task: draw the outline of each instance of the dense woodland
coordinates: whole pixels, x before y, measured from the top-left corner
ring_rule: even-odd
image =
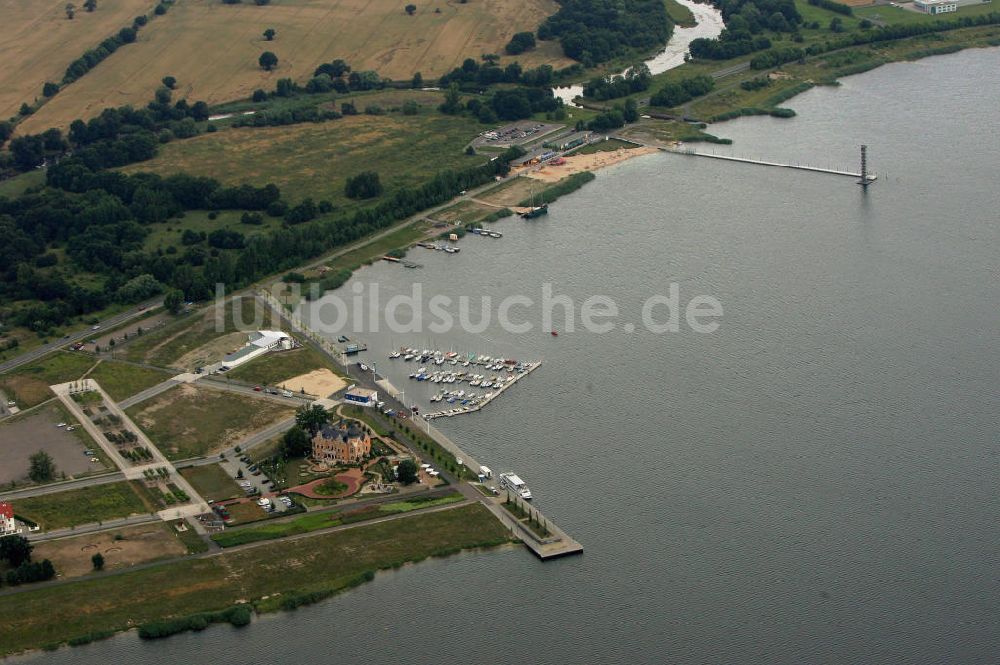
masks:
[[[557,13],[545,20],[536,33],[539,40],[558,39],[565,55],[589,67],[606,62],[614,58],[654,49],[665,44],[672,33],[673,26],[662,0],[563,0]]]
[[[109,109],[88,122],[74,121],[67,138],[56,130],[12,140],[11,150],[26,165],[63,156],[47,170],[46,187],[12,199],[0,198],[0,225],[7,240],[0,252],[0,271],[4,278],[0,290],[5,302],[26,301],[26,305],[2,312],[5,322],[44,333],[67,322],[70,317],[95,311],[113,302],[135,303],[168,289],[178,289],[186,299],[209,299],[217,282],[237,288],[269,274],[288,269],[333,248],[359,238],[505,173],[515,152],[468,169],[440,173],[422,186],[398,190],[372,207],[302,226],[295,225],[333,209],[307,200],[289,208],[276,185],[225,187],[214,179],[180,174],[165,178],[147,173],[128,175],[107,169],[153,157],[160,143],[157,133],[204,116],[206,108],[182,101],[173,105],[162,95],[146,109]],[[209,234],[187,233],[182,239],[184,251],[149,252],[142,248],[151,226],[183,215],[187,210],[245,210],[244,222],[261,224],[263,214],[284,217],[284,229],[247,237],[236,231],[219,230]],[[377,173],[369,173],[355,185],[361,198],[380,195]],[[80,271],[100,277],[93,285],[82,284],[75,278]]]

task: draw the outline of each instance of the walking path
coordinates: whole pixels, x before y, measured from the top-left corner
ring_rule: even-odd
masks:
[[[146,435],[93,379],[87,378],[80,381],[49,386],[60,400],[82,425],[129,480],[144,480],[146,470],[156,471],[162,468],[167,469],[171,481],[189,497],[190,503],[160,511],[159,516],[166,521],[201,514],[209,511],[208,505],[186,479],[177,472],[172,463],[166,458]],[[107,439],[104,434],[83,411],[81,407],[71,396],[71,391],[95,391],[103,398],[104,405],[110,413],[120,419],[122,427],[131,431],[137,436],[138,444],[149,451],[153,459],[149,464],[133,465],[121,455],[115,447]]]

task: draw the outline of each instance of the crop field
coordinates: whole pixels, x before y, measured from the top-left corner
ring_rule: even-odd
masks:
[[[399,187],[420,184],[440,171],[474,165],[485,161],[482,156],[466,156],[462,149],[484,127],[472,119],[435,115],[401,116],[375,116],[357,115],[326,122],[262,128],[234,128],[164,145],[157,158],[125,168],[127,172],[147,171],[166,175],[178,172],[214,177],[226,184],[265,184],[272,182],[280,187],[285,201],[296,202],[308,196],[318,200],[327,199],[339,207],[352,203],[343,194],[346,178],[366,170],[378,171],[387,193]]]
[[[427,79],[459,66],[465,57],[477,58],[483,53],[500,53],[514,32],[533,30],[558,8],[554,0],[511,0],[507,2],[449,2],[438,0],[419,5],[413,17],[404,13],[405,4],[386,0],[282,0],[263,7],[250,2],[230,6],[217,0],[184,0],[141,30],[137,42],[113,55],[58,96],[25,123],[24,129],[32,133],[53,126],[65,126],[78,117],[95,115],[104,107],[126,104],[143,105],[151,98],[162,77],[170,74],[178,79],[177,96],[213,104],[249,96],[255,88],[274,89],[276,80],[288,77],[304,82],[319,64],[341,57],[358,70],[376,70],[385,78],[408,79],[419,70]],[[553,41],[517,58],[526,67],[548,62],[558,67],[569,64]],[[274,71],[264,72],[258,65],[259,55],[269,49],[280,59]],[[67,48],[67,57],[54,66],[57,73],[86,49],[81,46]],[[261,32],[270,26],[278,33],[272,42],[265,41]],[[40,90],[44,77],[36,76],[30,90]],[[63,3],[51,2],[53,16],[62,11]],[[95,44],[113,31],[101,30]]]
[[[134,17],[151,11],[155,3],[151,0],[101,0],[96,12],[87,12],[80,8],[72,21],[66,18],[65,0],[0,0],[0,8],[4,29],[0,41],[0,59],[5,63],[0,75],[0,118],[6,118],[15,114],[22,103],[32,103],[36,97],[41,97],[42,86],[47,81],[58,83],[68,65],[107,37],[130,25]]]

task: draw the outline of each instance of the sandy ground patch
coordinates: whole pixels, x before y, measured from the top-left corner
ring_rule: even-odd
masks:
[[[173,364],[187,370],[191,370],[198,367],[222,361],[224,356],[243,347],[247,340],[247,332],[233,332],[217,338],[185,354]]]
[[[93,570],[91,557],[100,551],[105,560],[105,570],[123,568],[165,557],[185,555],[188,549],[161,522],[111,531],[37,543],[32,554],[33,560],[51,559],[59,576],[63,578],[86,575]],[[116,535],[122,536],[121,540],[115,540]]]
[[[284,389],[297,393],[303,390],[308,394],[325,397],[342,389],[347,385],[346,381],[328,369],[320,369],[286,380],[281,384]]]
[[[602,152],[590,154],[572,155],[565,157],[565,163],[558,165],[544,164],[525,172],[526,176],[543,182],[554,183],[570,175],[584,171],[593,171],[620,163],[632,158],[657,152],[656,148],[646,146],[629,149],[622,148],[611,152]]]
[[[0,485],[15,481],[26,480],[29,467],[29,456],[43,450],[53,458],[57,475],[64,473],[69,477],[105,469],[102,464],[90,462],[84,454],[84,445],[74,434],[56,426],[58,422],[63,422],[61,413],[53,407],[46,407],[43,411],[29,417],[4,424],[0,430]]]

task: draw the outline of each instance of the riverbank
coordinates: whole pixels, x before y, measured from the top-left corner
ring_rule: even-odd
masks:
[[[0,635],[0,657],[35,649],[51,649],[66,643],[85,643],[90,636],[99,639],[144,625],[245,604],[260,613],[289,609],[326,598],[357,584],[360,579],[371,579],[376,572],[473,548],[492,547],[509,542],[509,532],[480,504],[455,507],[351,528],[335,533],[312,535],[169,563],[140,570],[53,585],[0,596],[0,620],[6,628]]]

